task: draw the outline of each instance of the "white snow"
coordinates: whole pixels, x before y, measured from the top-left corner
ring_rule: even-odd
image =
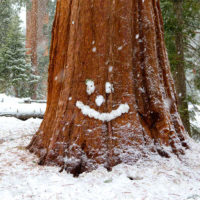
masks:
[[[171,158],[167,159],[156,155],[152,155],[147,158],[140,159],[136,164],[132,166],[121,164],[113,168],[112,172],[108,172],[105,168],[101,167],[89,173],[83,173],[76,179],[72,175],[65,172],[59,173],[59,167],[38,166],[38,158],[34,155],[28,152],[25,147],[29,144],[33,135],[38,129],[42,120],[38,119],[30,119],[26,121],[22,121],[15,118],[7,117],[0,117],[0,200],[90,200],[200,200],[200,142],[194,142],[191,138],[188,142],[191,149],[186,151],[186,154],[178,159],[175,155],[171,155]],[[0,109],[7,107],[14,111],[21,104],[25,112],[26,108],[23,103],[24,99],[15,98],[0,94]],[[100,119],[103,115],[80,102],[79,106],[84,108],[86,113],[91,111],[97,114]],[[199,125],[200,119],[200,113],[196,111],[196,125]],[[86,130],[92,134],[92,129]],[[128,105],[123,104],[128,110]],[[35,104],[29,104],[35,107]],[[106,117],[108,113],[104,113]]]
[[[86,84],[87,88],[86,90],[88,95],[92,95],[90,94],[94,93],[95,89],[95,86],[93,81],[91,80],[86,80]]]
[[[109,72],[112,72],[113,68],[113,66],[109,66]]]
[[[106,82],[105,86],[105,90],[108,95],[109,93],[114,92],[113,84],[109,83],[111,82]]]
[[[164,104],[166,109],[169,110],[171,109],[172,102],[170,98],[166,98],[165,100],[164,98]]]
[[[105,101],[104,97],[102,95],[98,95],[95,100],[97,106],[101,106]]]
[[[200,131],[200,106],[198,105],[192,105],[190,102],[189,104],[189,108],[190,112],[194,113],[193,119],[192,117],[190,120],[191,125],[197,127]],[[194,137],[200,141],[200,136],[199,134]]]
[[[4,94],[0,94],[0,115],[6,115],[4,114],[13,115],[18,115],[16,114],[25,115],[43,115],[46,109],[46,104],[44,103],[33,103],[29,104],[25,103],[24,102],[25,99],[22,99],[8,96]]]
[[[118,50],[121,51],[123,47],[124,46],[120,46],[119,48],[118,46]]]
[[[92,52],[96,52],[96,47],[93,47],[92,50]]]
[[[138,39],[139,38],[139,34],[136,34],[136,37],[134,38]]]
[[[121,115],[129,112],[129,105],[127,104],[119,104],[121,105],[117,108],[119,109],[113,110],[109,113],[101,113],[97,111],[96,110],[89,107],[90,106],[84,105],[81,101],[77,101],[76,104],[77,107],[81,110],[82,114],[91,118],[97,119],[102,121],[106,121],[108,122],[121,116]]]
[[[121,164],[117,166],[110,172],[101,167],[89,173],[83,173],[77,179],[65,172],[59,173],[59,168],[55,167],[41,166],[37,164],[39,158],[28,152],[25,148],[29,143],[33,135],[39,127],[41,120],[36,119],[32,119],[25,121],[21,121],[14,118],[10,118],[0,117],[0,199],[3,200],[200,200],[200,143],[196,143],[191,140],[190,143],[191,150],[186,151],[186,155],[182,156],[180,161],[175,155],[168,159],[162,158],[159,156],[153,156],[147,159],[142,159],[132,166]]]

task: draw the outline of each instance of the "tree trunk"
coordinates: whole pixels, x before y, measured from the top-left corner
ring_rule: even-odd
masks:
[[[43,122],[28,147],[30,151],[36,153],[40,158],[40,164],[57,165],[70,172],[77,175],[85,171],[90,171],[102,165],[109,169],[120,163],[132,164],[140,158],[147,155],[151,152],[158,153],[169,158],[171,152],[178,155],[184,153],[184,148],[188,147],[186,141],[187,136],[177,111],[177,104],[174,87],[164,43],[163,28],[159,1],[123,0],[102,1],[84,0],[59,0],[57,4],[55,19],[53,27],[49,70],[47,107]]]
[[[27,0],[26,5],[26,53],[27,55],[31,55],[31,47],[32,45],[31,46],[32,35],[31,37],[32,31],[31,16],[31,2],[28,2]]]
[[[27,9],[26,14],[27,24],[26,22],[27,27],[26,36],[26,42],[27,54],[31,56],[31,63],[35,73],[35,75],[41,75],[39,74],[38,63],[38,58],[40,53],[43,52],[43,56],[47,56],[48,54],[48,39],[44,32],[45,28],[46,25],[47,27],[48,21],[48,12],[47,6],[48,0],[41,0],[43,1],[35,0],[30,0],[27,4]],[[37,97],[38,83],[34,83],[33,88],[33,92],[32,99],[36,99]]]
[[[174,75],[175,81],[176,90],[178,98],[178,107],[180,111],[180,115],[184,125],[188,133],[191,135],[190,127],[190,123],[188,107],[187,96],[186,82],[185,67],[185,63],[184,65],[185,60],[184,55],[184,51],[183,24],[183,10],[182,5],[183,7],[183,1],[181,0],[177,1],[175,1],[173,2],[174,6],[174,13],[177,19],[178,25],[181,28],[176,32],[175,36],[176,56],[176,63]]]

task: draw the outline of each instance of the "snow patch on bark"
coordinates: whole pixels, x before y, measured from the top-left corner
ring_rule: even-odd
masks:
[[[120,46],[119,48],[118,46],[118,50],[121,51],[123,47],[124,46]]]
[[[111,82],[106,82],[105,87],[106,93],[108,94],[112,92],[114,92],[113,84],[109,83]]]
[[[166,98],[165,100],[164,98],[164,105],[167,110],[170,110],[172,102],[170,98]]]
[[[93,81],[91,80],[86,80],[86,82],[87,90],[86,90],[88,95],[92,95],[90,94],[94,93],[95,89],[95,86]]]
[[[96,52],[96,47],[93,47],[92,50],[92,52]]]
[[[68,158],[67,156],[63,158],[63,160],[65,164],[78,165],[80,163],[80,159],[78,159],[74,157],[69,158],[69,156]]]
[[[109,66],[109,72],[112,72],[113,68],[113,66]]]
[[[109,113],[101,113],[97,111],[96,110],[89,107],[90,106],[84,105],[81,101],[77,101],[76,103],[76,107],[77,107],[81,110],[82,114],[91,118],[97,119],[102,121],[104,121],[102,122],[107,121],[107,122],[117,118],[121,116],[123,114],[128,113],[130,108],[128,104],[127,103],[123,104],[119,104],[121,105],[117,108],[119,109],[113,110]]]
[[[97,96],[95,101],[97,106],[101,106],[105,101],[104,97],[102,95],[98,95],[100,96]]]

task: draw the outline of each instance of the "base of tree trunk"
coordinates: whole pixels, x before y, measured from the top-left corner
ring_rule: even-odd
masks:
[[[184,128],[177,110],[177,100],[164,42],[163,27],[159,1],[124,0],[110,1],[103,0],[99,1],[85,0],[59,0],[57,4],[57,8],[53,27],[49,69],[47,109],[41,126],[29,145],[28,149],[40,158],[39,165],[55,165],[77,176],[84,171],[88,172],[95,169],[99,166],[103,166],[109,170],[121,162],[132,165],[140,159],[153,154],[159,154],[164,157],[170,157],[171,154],[182,155],[188,147],[187,142],[187,134]]]
[[[80,175],[81,173],[86,172],[90,172],[96,169],[101,166],[105,167],[109,172],[115,166],[122,163],[130,165],[134,165],[138,160],[149,157],[153,155],[160,155],[161,157],[170,158],[172,154],[177,156],[178,159],[180,159],[180,156],[185,154],[185,150],[189,149],[186,138],[181,138],[177,137],[177,138],[172,137],[169,139],[170,143],[167,146],[159,144],[158,140],[151,140],[151,144],[149,138],[146,144],[141,144],[141,146],[136,148],[134,146],[129,148],[123,151],[122,149],[118,149],[119,152],[117,154],[115,153],[116,149],[108,149],[103,153],[105,154],[100,156],[103,158],[94,159],[89,155],[85,151],[84,147],[85,143],[79,146],[68,148],[68,152],[63,155],[60,154],[62,148],[63,150],[63,145],[59,144],[47,153],[46,149],[44,149],[41,143],[42,139],[42,135],[35,135],[27,148],[30,152],[36,154],[39,158],[38,165],[57,166],[61,168],[59,172],[66,171],[72,174],[76,177]],[[67,154],[69,155],[69,151],[72,156],[68,157]],[[144,138],[146,142],[147,138]]]

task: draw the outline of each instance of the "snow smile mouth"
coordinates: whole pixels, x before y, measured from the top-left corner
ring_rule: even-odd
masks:
[[[97,119],[102,121],[105,122],[105,121],[108,122],[115,119],[119,117],[123,114],[128,113],[130,108],[128,104],[127,103],[123,104],[120,104],[118,108],[115,110],[113,110],[109,113],[101,113],[92,108],[89,107],[91,106],[86,105],[82,102],[81,101],[77,101],[76,103],[76,107],[77,107],[81,110],[82,114],[91,118]]]
[[[115,119],[119,117],[123,114],[128,113],[130,108],[128,104],[127,103],[123,104],[120,104],[118,108],[115,110],[113,110],[109,113],[101,113],[90,107],[91,106],[86,105],[81,101],[77,101],[76,103],[76,107],[80,109],[83,115],[87,116],[91,118],[97,119],[104,122],[108,122]],[[95,85],[93,80],[87,79],[86,82],[86,91],[88,95],[89,95],[93,94],[95,90]],[[105,91],[107,95],[108,95],[114,92],[114,89],[113,84],[109,83],[111,82],[106,82],[105,85]],[[95,100],[96,105],[99,107],[104,103],[105,103],[105,100],[103,96],[102,95],[98,95]]]

